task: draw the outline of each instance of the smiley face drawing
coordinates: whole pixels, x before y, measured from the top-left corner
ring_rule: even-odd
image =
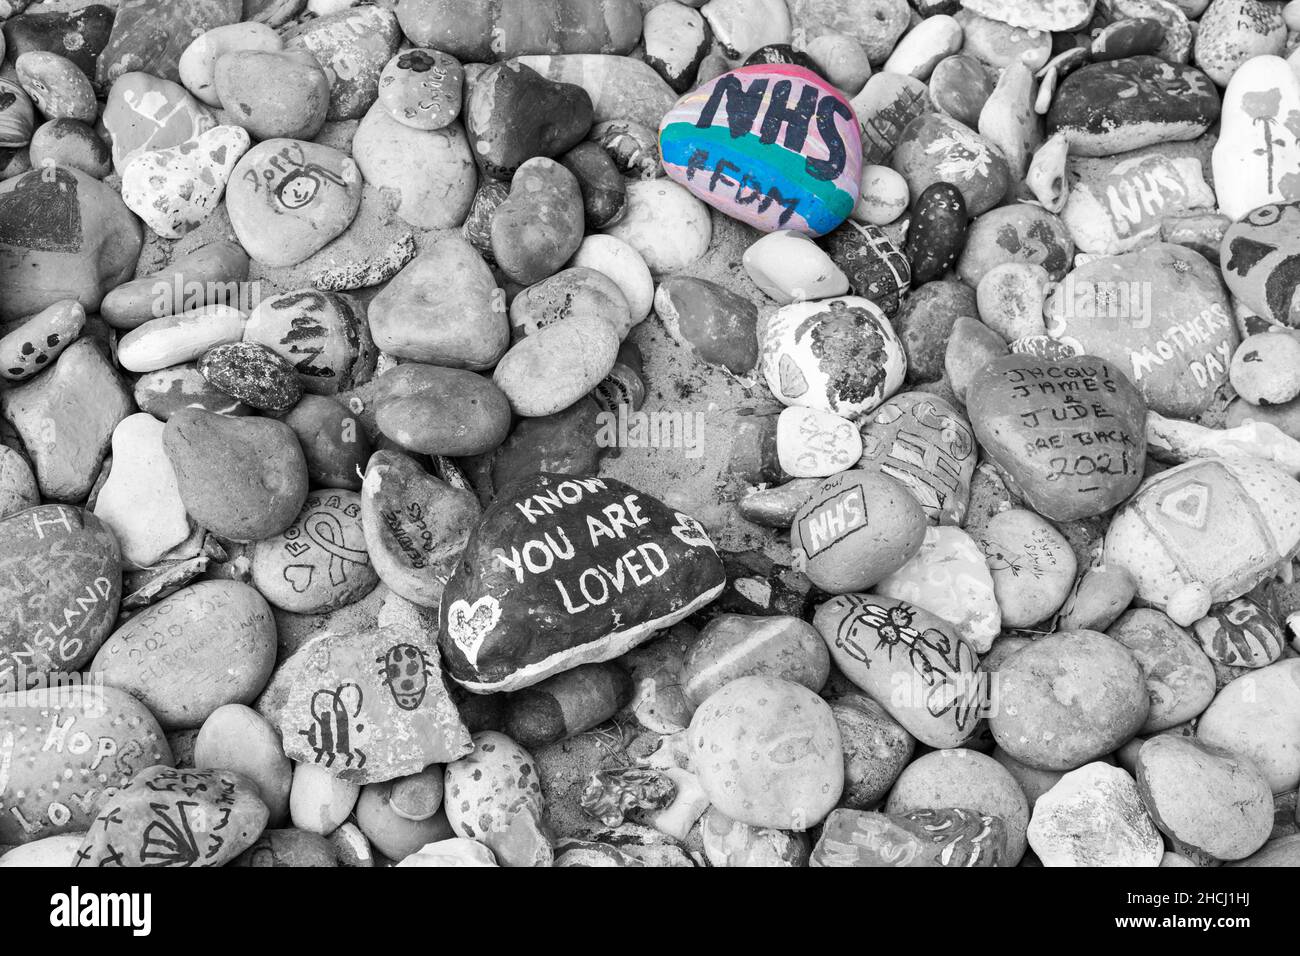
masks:
[[[286,209],[295,210],[305,207],[314,199],[320,188],[322,181],[305,169],[294,171],[279,183],[276,193],[277,199]]]

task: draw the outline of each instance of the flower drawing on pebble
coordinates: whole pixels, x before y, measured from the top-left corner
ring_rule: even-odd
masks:
[[[962,131],[951,129],[939,135],[924,149],[927,156],[938,155],[942,157],[935,168],[941,180],[950,182],[980,176],[987,176],[989,172],[990,154],[977,140]]]
[[[399,69],[404,69],[419,73],[428,72],[434,65],[435,59],[423,50],[415,49],[403,54],[399,59],[397,65]]]

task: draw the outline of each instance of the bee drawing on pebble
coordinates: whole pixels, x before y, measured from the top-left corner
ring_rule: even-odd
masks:
[[[367,758],[365,752],[352,744],[353,731],[359,734],[365,729],[362,723],[353,725],[351,721],[360,715],[363,698],[361,686],[349,681],[332,690],[318,690],[312,695],[310,708],[314,724],[309,729],[298,731],[313,749],[316,763],[324,762],[326,767],[332,767],[338,756],[344,756],[346,767],[353,767],[354,760],[357,769],[364,767]]]
[[[382,657],[377,658],[375,662],[382,665],[379,674],[387,683],[399,708],[409,711],[418,709],[428,689],[428,680],[431,670],[423,651],[408,642],[392,646]]]

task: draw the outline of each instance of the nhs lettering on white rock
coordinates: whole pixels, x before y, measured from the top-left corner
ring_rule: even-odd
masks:
[[[648,542],[629,549],[610,567],[599,565],[585,569],[568,585],[557,576],[554,583],[566,610],[573,614],[607,603],[612,594],[621,594],[630,587],[642,587],[663,576],[669,568],[667,555],[657,543]],[[577,551],[563,528],[558,526],[519,547],[512,547],[509,554],[499,550],[495,557],[512,572],[519,583],[524,583],[525,574],[550,574],[557,562],[572,561]],[[627,532],[646,526],[650,519],[642,514],[637,494],[629,494],[620,502],[604,506],[599,512],[584,516],[590,547],[627,538]],[[536,494],[516,503],[516,509],[532,524],[568,505],[577,505],[583,500],[583,490],[606,489],[605,483],[594,479],[577,479],[561,483],[552,491]]]

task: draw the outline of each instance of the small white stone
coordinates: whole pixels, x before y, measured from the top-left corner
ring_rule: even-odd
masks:
[[[862,454],[862,441],[858,427],[846,419],[829,412],[794,405],[783,410],[777,422],[777,444],[778,460],[783,471],[795,478],[827,477],[855,466]]]
[[[135,568],[147,568],[189,536],[190,526],[175,474],[163,446],[164,423],[145,412],[127,416],[117,425],[112,438],[112,465],[109,477],[100,490],[93,513],[110,528],[119,541],[124,559]]]
[[[824,250],[806,236],[788,231],[777,231],[764,236],[748,248],[741,259],[744,268],[759,289],[780,304],[838,296],[849,292],[848,279]]]
[[[863,170],[859,199],[850,215],[854,221],[880,226],[884,226],[898,219],[907,208],[910,197],[907,182],[901,174],[888,166],[866,165]]]
[[[1144,806],[1134,779],[1122,769],[1100,762],[1093,762],[1066,774],[1036,802],[1028,829],[1029,844],[1045,866],[1106,867],[1154,867],[1160,864],[1164,849],[1160,835]]]

